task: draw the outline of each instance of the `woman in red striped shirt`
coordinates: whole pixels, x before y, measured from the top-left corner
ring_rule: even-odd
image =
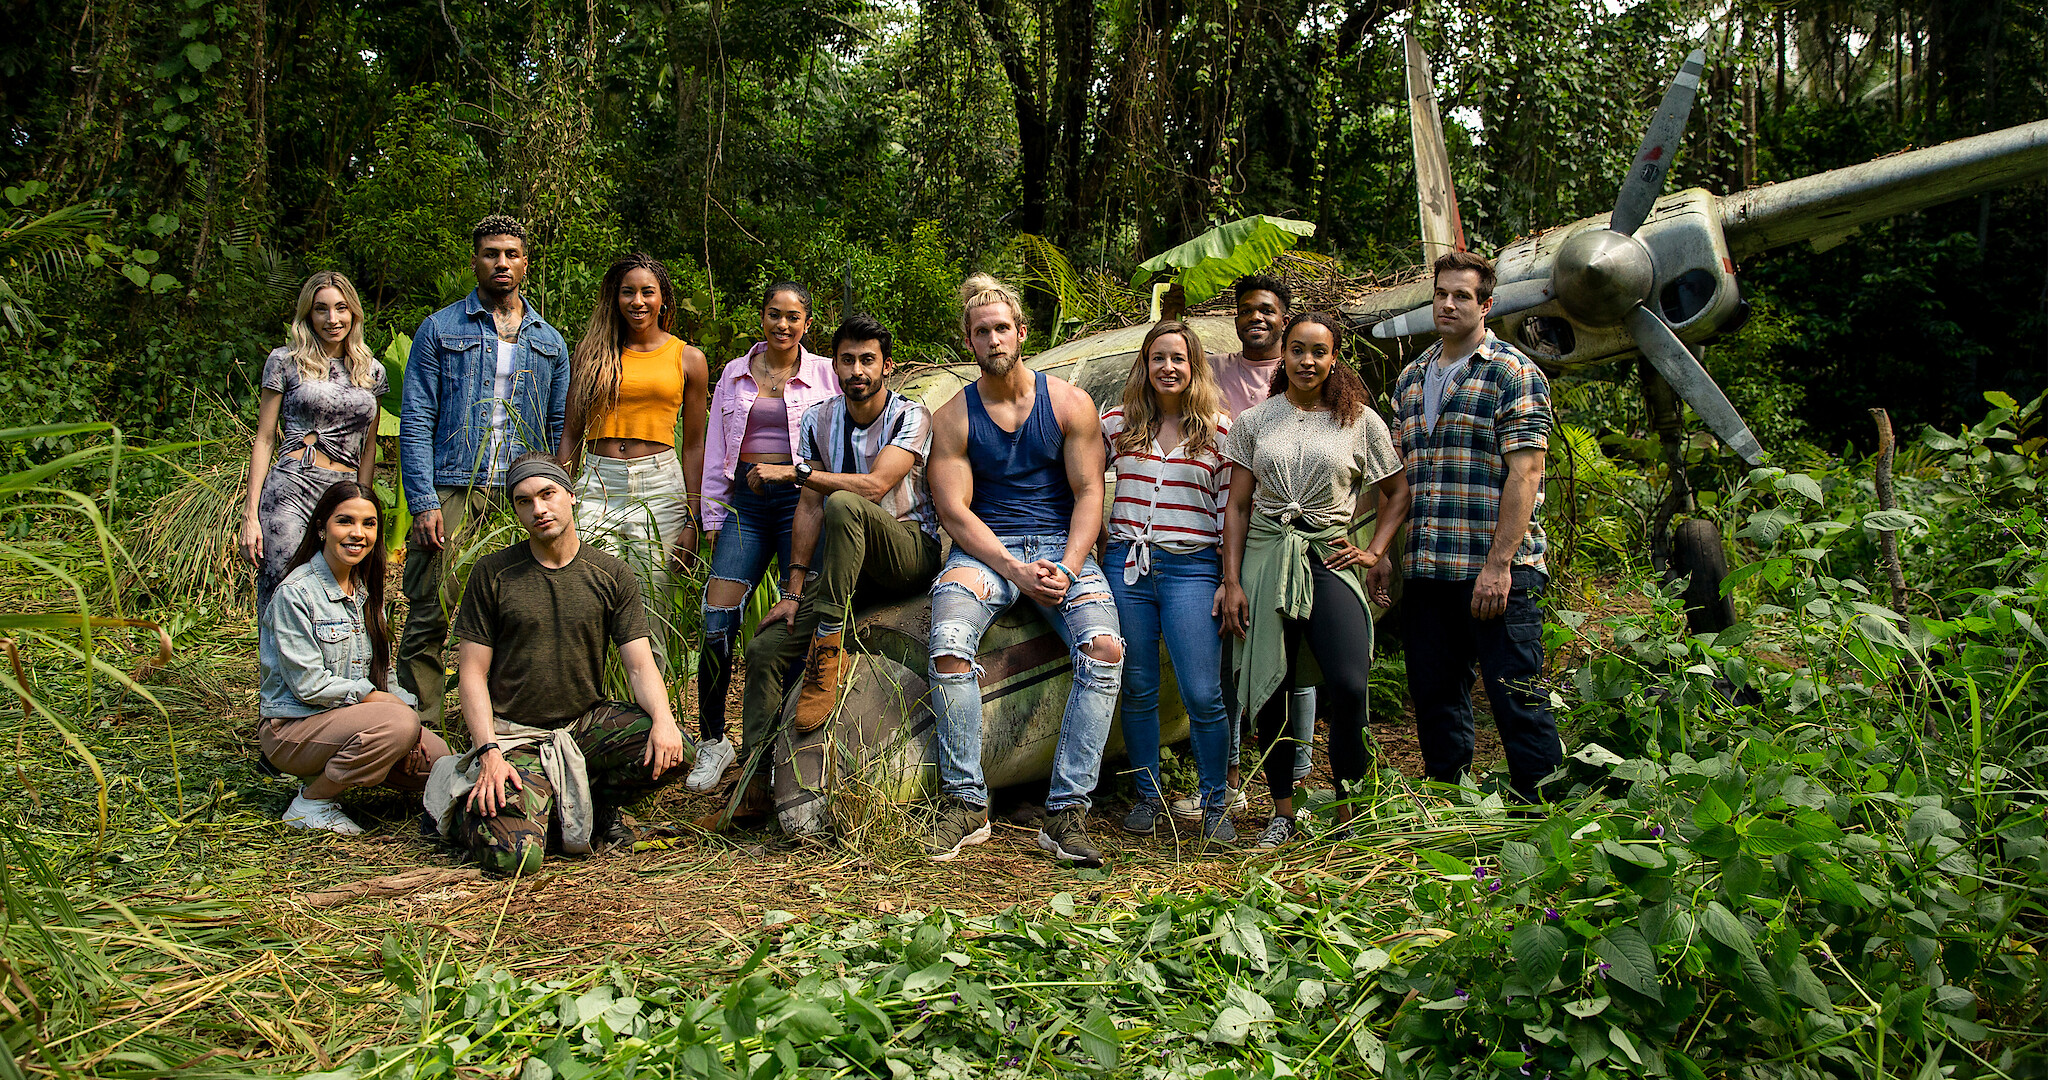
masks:
[[[1222,687],[1222,644],[1215,612],[1220,586],[1219,548],[1229,466],[1219,450],[1229,423],[1217,381],[1196,332],[1183,322],[1162,320],[1149,332],[1129,374],[1120,405],[1109,410],[1101,422],[1117,484],[1107,527],[1105,568],[1126,640],[1122,709],[1123,733],[1141,797],[1123,824],[1132,833],[1151,834],[1163,813],[1159,769],[1160,644],[1164,625],[1175,629],[1165,640],[1191,725],[1191,741],[1198,769],[1204,838],[1221,844],[1236,839],[1223,792],[1229,743]]]

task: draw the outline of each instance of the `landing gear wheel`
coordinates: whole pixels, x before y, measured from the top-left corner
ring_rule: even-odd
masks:
[[[1683,593],[1690,632],[1696,635],[1716,633],[1733,625],[1735,617],[1732,599],[1721,594],[1721,586],[1729,572],[1719,530],[1713,522],[1695,517],[1684,522],[1676,530],[1673,538],[1670,571],[1674,578],[1690,574],[1690,581]]]

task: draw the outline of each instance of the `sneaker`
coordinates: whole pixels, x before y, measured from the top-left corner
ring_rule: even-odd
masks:
[[[1167,807],[1173,816],[1190,821],[1201,820],[1206,816],[1198,795],[1174,799]],[[1236,813],[1248,810],[1249,804],[1247,793],[1239,788],[1226,786],[1224,808],[1227,813]]]
[[[736,752],[728,740],[722,738],[715,741],[700,743],[696,759],[685,780],[685,787],[691,791],[701,793],[710,792],[718,786],[726,769],[736,760]]]
[[[302,790],[294,798],[282,817],[283,823],[296,828],[327,831],[348,836],[362,835],[365,830],[345,814],[334,800],[316,800],[305,797]]]
[[[1202,831],[1203,839],[1212,846],[1228,845],[1237,841],[1238,835],[1231,817],[1226,811],[1211,811],[1205,815]]]
[[[1277,848],[1295,838],[1297,834],[1297,826],[1294,818],[1285,816],[1275,815],[1256,840],[1256,846],[1260,848]]]
[[[1093,868],[1102,866],[1101,852],[1093,845],[1086,831],[1086,810],[1077,806],[1049,814],[1037,837],[1038,845],[1058,859],[1072,862],[1080,866]]]
[[[1163,809],[1161,802],[1158,798],[1140,798],[1122,822],[1122,827],[1128,832],[1139,835],[1152,835]]]
[[[958,856],[962,848],[983,843],[991,838],[992,832],[986,808],[974,806],[956,798],[948,797],[943,801],[934,818],[931,834],[926,846],[926,853],[935,861],[949,861]]]

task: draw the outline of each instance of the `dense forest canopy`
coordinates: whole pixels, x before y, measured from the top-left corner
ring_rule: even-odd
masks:
[[[1136,263],[1220,221],[1259,212],[1314,220],[1319,233],[1304,246],[1359,275],[1397,270],[1418,259],[1400,37],[1412,31],[1432,54],[1467,228],[1481,250],[1607,207],[1655,102],[1687,48],[1707,47],[1711,67],[1671,181],[1729,191],[2048,116],[2048,7],[2037,0],[1866,2],[1487,0],[1460,6],[1392,0],[982,0],[906,5],[850,0],[328,4],[193,0],[165,4],[24,0],[0,12],[0,164],[13,232],[0,242],[8,317],[0,377],[20,415],[42,420],[109,418],[134,431],[171,433],[214,396],[249,409],[250,374],[278,337],[297,281],[322,266],[349,271],[373,305],[375,346],[466,291],[467,228],[487,212],[510,211],[535,228],[539,255],[530,288],[559,327],[580,327],[604,263],[629,248],[667,259],[689,301],[685,330],[719,362],[748,340],[754,289],[785,276],[811,283],[827,319],[851,304],[894,323],[913,355],[956,350],[948,298],[967,267],[1046,277],[1045,249],[1064,252],[1088,309],[1059,312],[1077,321],[1142,310],[1121,282]],[[1837,444],[1867,435],[1864,407],[1885,404],[1903,424],[1974,417],[1984,390],[2038,391],[2048,360],[2048,186],[2034,183],[1874,227],[1828,251],[1779,251],[1743,269],[1761,318],[1710,360],[1762,434]]]

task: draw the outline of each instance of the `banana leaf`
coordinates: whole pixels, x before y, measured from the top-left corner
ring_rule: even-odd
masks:
[[[1174,275],[1185,295],[1185,304],[1192,308],[1218,295],[1239,277],[1262,269],[1304,237],[1314,235],[1315,225],[1311,222],[1261,215],[1229,222],[1140,264],[1131,278],[1132,289],[1142,289],[1153,274],[1170,269],[1179,271]]]

